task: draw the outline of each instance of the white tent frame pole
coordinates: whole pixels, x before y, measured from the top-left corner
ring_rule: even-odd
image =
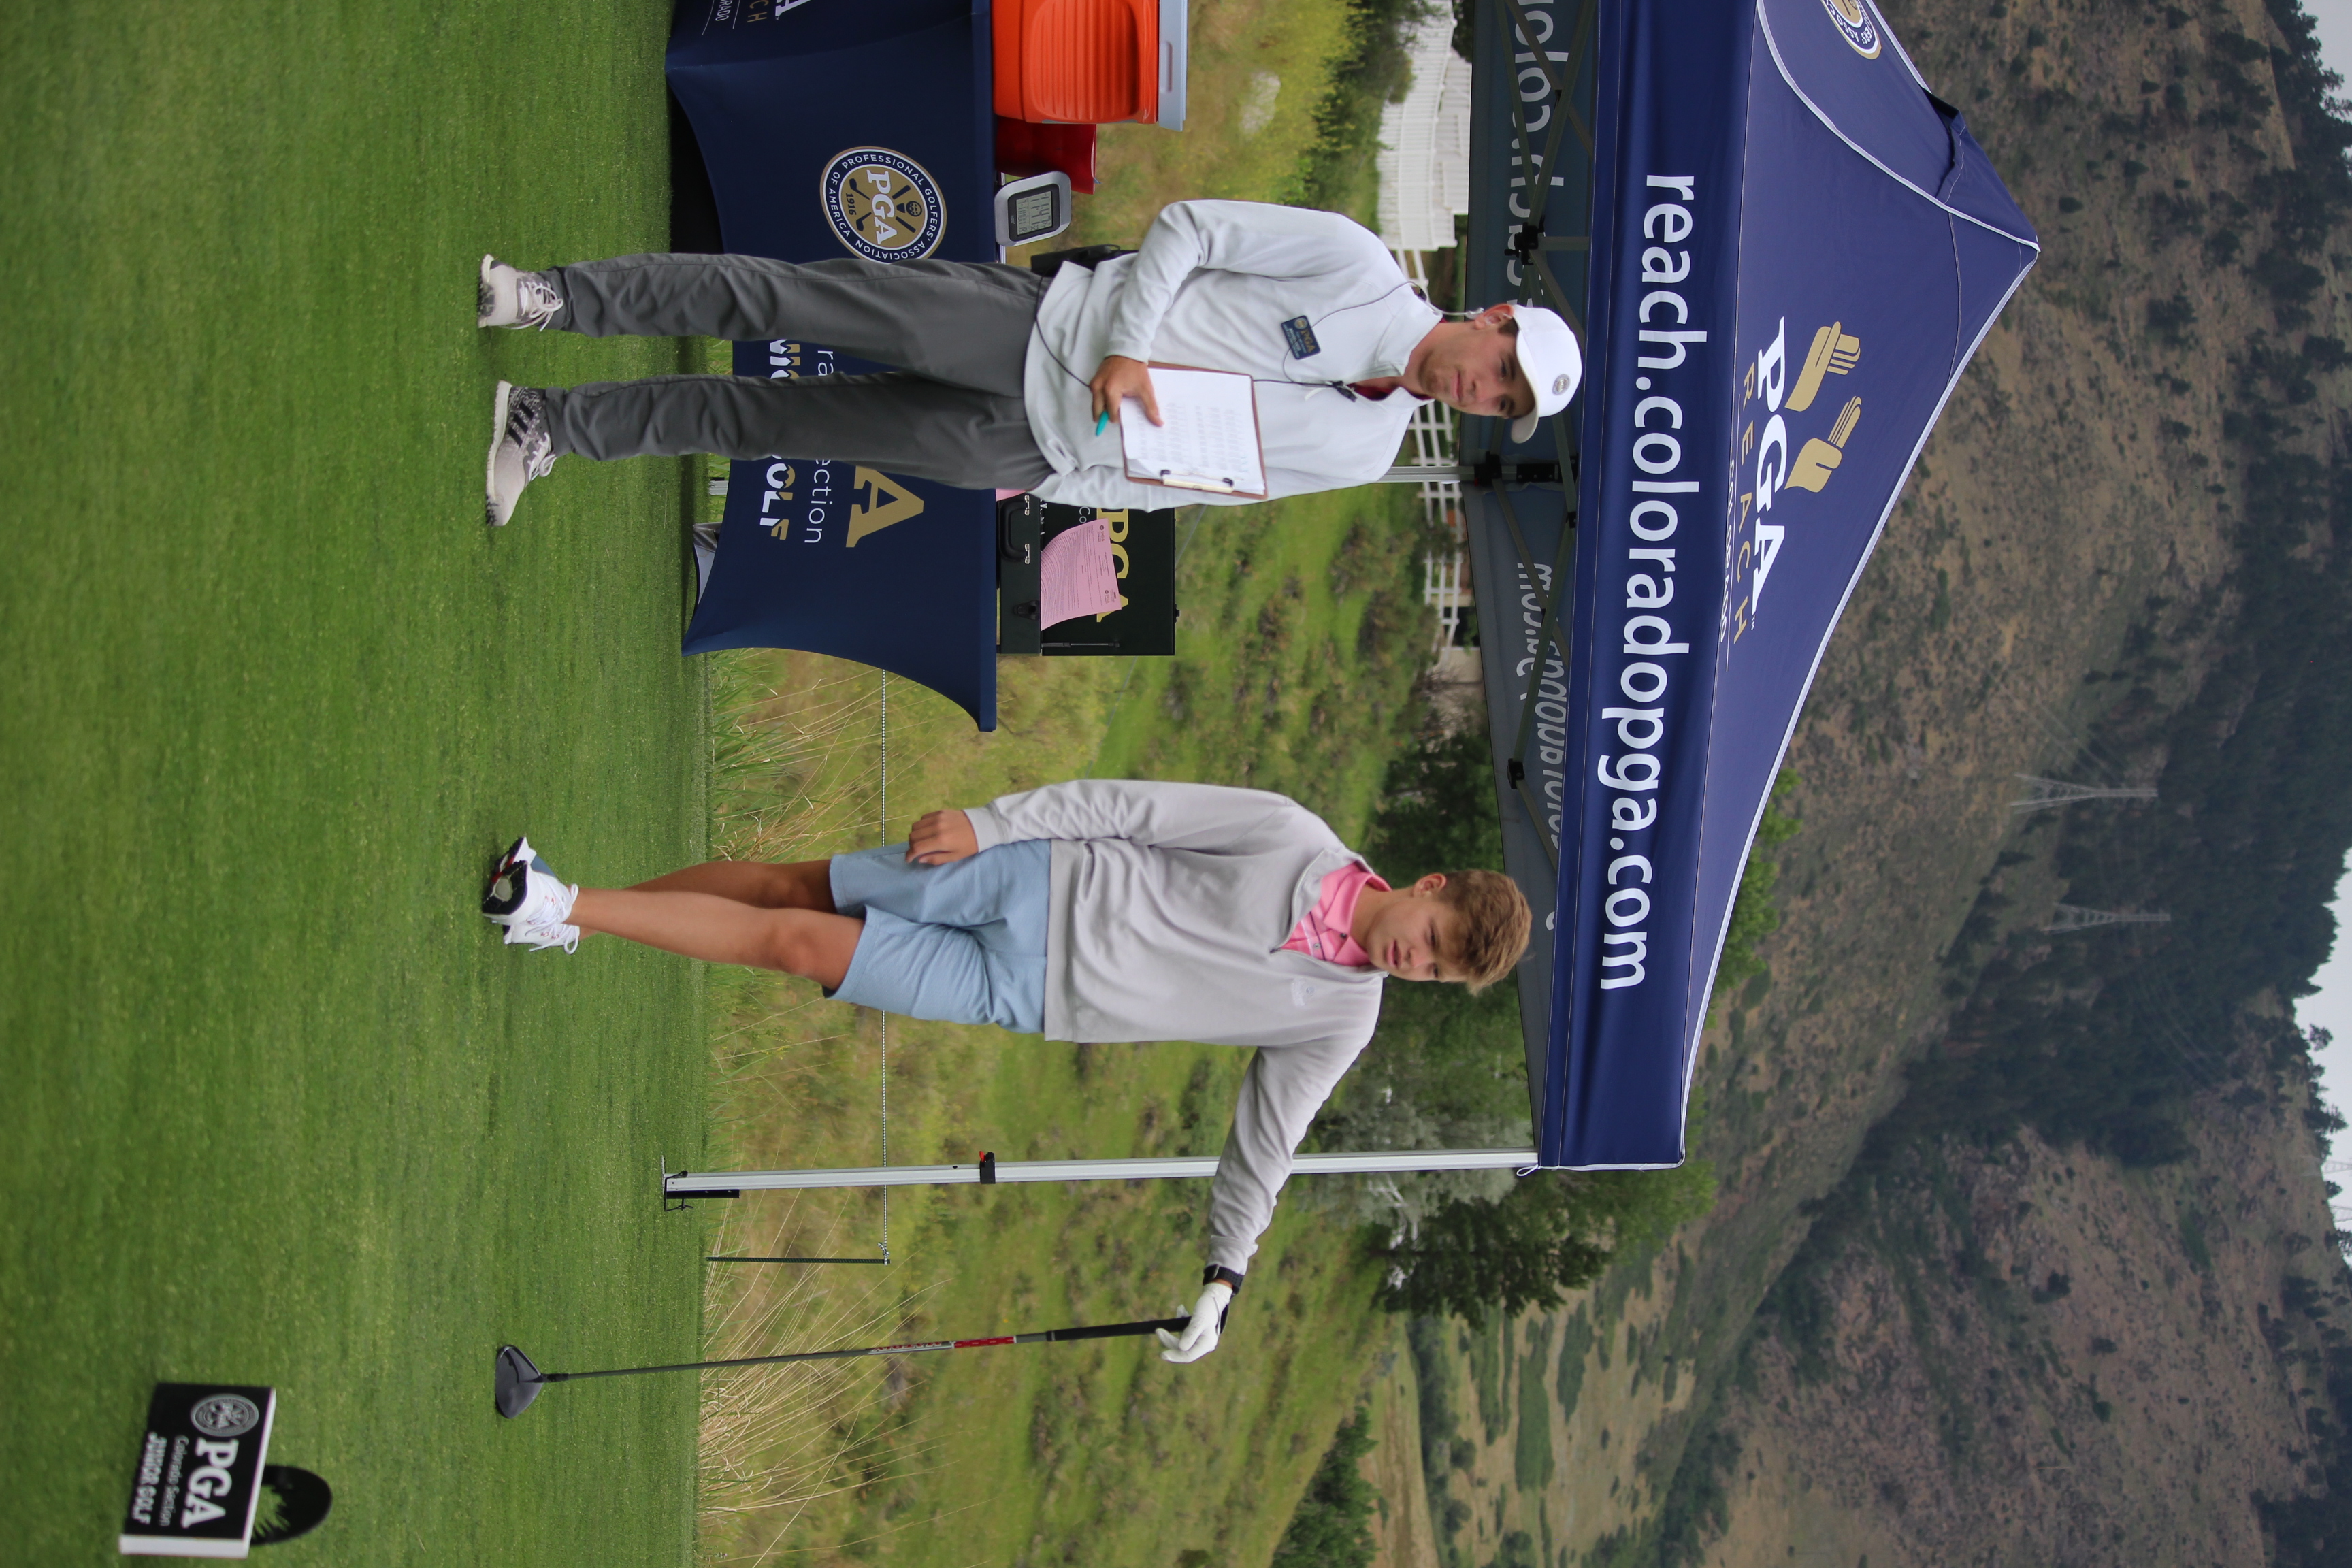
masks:
[[[1217,1156],[1007,1162],[971,1164],[730,1172],[682,1172],[664,1175],[663,1196],[675,1199],[765,1190],[1182,1179],[1206,1179],[1215,1175]],[[1533,1148],[1443,1151],[1404,1151],[1295,1155],[1294,1174],[1409,1173],[1530,1168],[1538,1163]]]

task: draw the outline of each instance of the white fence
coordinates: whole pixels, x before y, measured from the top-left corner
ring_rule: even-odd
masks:
[[[1468,213],[1471,66],[1452,52],[1453,16],[1442,9],[1418,27],[1408,46],[1413,78],[1404,100],[1383,107],[1377,166],[1380,182],[1379,225],[1383,240],[1394,249],[1416,251],[1446,247],[1454,243],[1454,216]]]
[[[1416,480],[1420,499],[1431,526],[1444,530],[1454,542],[1452,550],[1432,555],[1425,563],[1423,600],[1437,612],[1439,624],[1432,644],[1433,658],[1459,644],[1464,611],[1475,604],[1465,549],[1466,540],[1460,480],[1450,479]],[[1447,468],[1457,462],[1457,416],[1444,405],[1433,400],[1417,408],[1408,427],[1406,465],[1417,468]],[[1394,253],[1409,281],[1426,298],[1428,291],[1425,256],[1419,251],[1399,250]]]

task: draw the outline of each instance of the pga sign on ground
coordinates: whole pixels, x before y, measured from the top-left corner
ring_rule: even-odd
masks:
[[[275,1405],[274,1390],[268,1387],[165,1383],[155,1385],[119,1542],[123,1554],[243,1560],[249,1549]]]

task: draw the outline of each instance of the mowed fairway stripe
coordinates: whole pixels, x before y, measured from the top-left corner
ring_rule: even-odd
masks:
[[[703,679],[676,651],[683,607],[678,464],[565,465],[498,535],[478,521],[492,382],[604,380],[679,369],[675,345],[475,331],[471,272],[484,248],[530,266],[665,245],[664,7],[391,5],[362,7],[184,5],[142,14],[21,6],[0,17],[0,192],[12,281],[0,294],[0,498],[8,523],[0,592],[0,882],[16,906],[0,931],[0,1537],[12,1562],[110,1563],[149,1383],[162,1377],[273,1383],[281,1395],[272,1457],[320,1471],[337,1489],[335,1514],[282,1563],[684,1563],[693,1547],[695,1383],[680,1378],[590,1387],[505,1424],[490,1409],[491,1352],[511,1338],[556,1366],[690,1359],[699,1347],[699,1217],[658,1213],[656,1166],[700,1153],[705,1053],[699,975],[664,955],[593,942],[574,958],[503,951],[471,908],[488,857],[527,829],[571,879],[630,881],[698,857],[706,836]]]

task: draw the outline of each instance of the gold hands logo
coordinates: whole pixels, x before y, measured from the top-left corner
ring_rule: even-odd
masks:
[[[851,526],[844,548],[854,548],[864,537],[922,513],[926,504],[922,498],[886,474],[862,466],[855,468],[854,486],[867,498],[851,508]]]
[[[1785,405],[1791,413],[1807,411],[1817,395],[1826,374],[1848,374],[1859,362],[1862,345],[1858,338],[1842,333],[1843,322],[1833,322],[1820,329],[1814,336],[1798,382]]]
[[[1863,398],[1849,397],[1832,422],[1826,437],[1802,440],[1790,428],[1791,417],[1811,408],[1828,376],[1852,374],[1860,362],[1863,342],[1836,321],[1818,329],[1791,386],[1785,317],[1744,375],[1739,390],[1745,425],[1734,452],[1735,496],[1727,525],[1733,570],[1727,580],[1723,615],[1730,643],[1737,644],[1759,614],[1763,594],[1780,552],[1790,541],[1791,527],[1803,528],[1803,512],[1774,518],[1775,500],[1790,488],[1819,494],[1840,465],[1862,418]]]
[[[1816,331],[1797,383],[1785,404],[1791,414],[1810,409],[1828,374],[1848,374],[1859,362],[1862,346],[1859,338],[1843,333],[1843,322],[1832,322]],[[1834,424],[1828,440],[1809,439],[1791,467],[1786,483],[1818,493],[1842,460],[1843,451],[1861,415],[1861,399],[1850,399]]]
[[[937,184],[921,164],[886,148],[864,147],[844,151],[828,163],[821,178],[821,197],[827,219],[841,242],[855,254],[877,261],[911,260],[927,256],[938,247],[944,231],[945,211]]]
[[[1787,484],[1818,493],[1826,483],[1832,471],[1842,462],[1843,451],[1858,422],[1863,402],[1857,395],[1847,403],[1831,429],[1829,439],[1809,438],[1791,467]]]

